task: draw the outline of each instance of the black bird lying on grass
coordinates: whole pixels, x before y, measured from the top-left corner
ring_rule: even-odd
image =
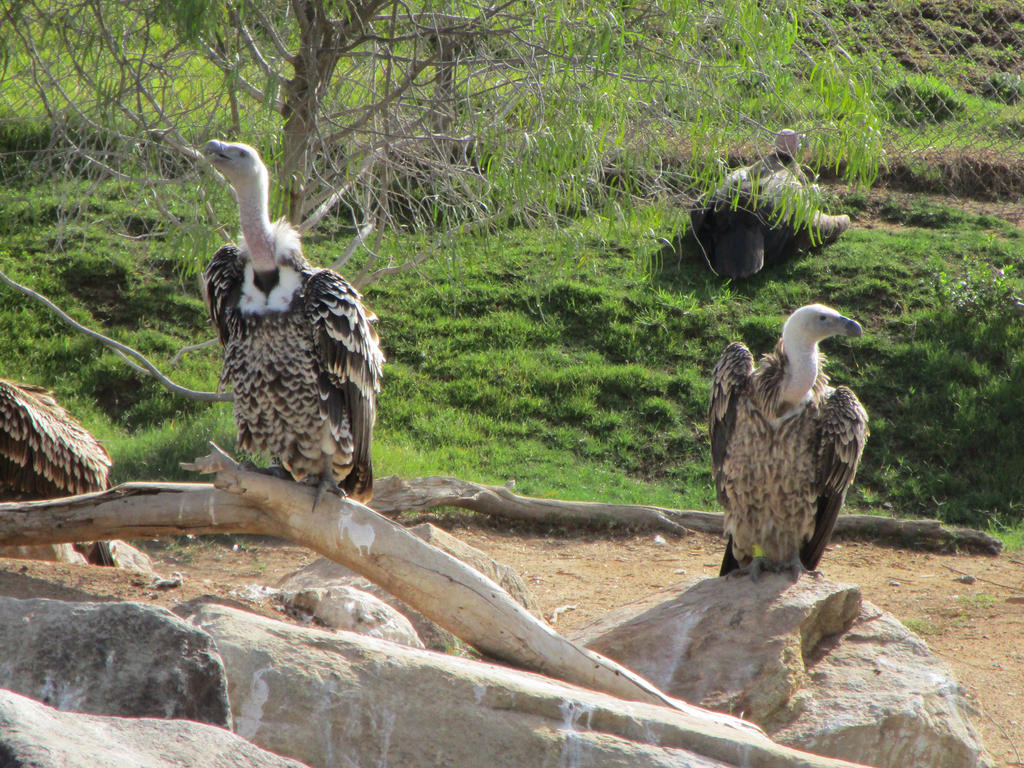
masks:
[[[731,173],[720,187],[701,201],[690,211],[691,229],[699,251],[710,268],[721,277],[744,278],[759,272],[763,267],[775,265],[815,248],[835,241],[851,225],[848,215],[832,216],[816,211],[802,221],[793,219],[790,214],[794,196],[816,191],[807,173],[795,159],[800,140],[799,134],[787,129],[778,134],[773,152],[762,160]]]

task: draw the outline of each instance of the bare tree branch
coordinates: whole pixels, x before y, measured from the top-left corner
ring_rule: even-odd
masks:
[[[334,270],[339,270],[347,263],[358,248],[363,245],[367,237],[376,230],[373,223],[368,223],[362,227],[348,245],[345,250],[329,267]]]
[[[215,346],[219,346],[220,342],[218,338],[211,338],[206,341],[193,345],[188,345],[183,347],[178,350],[169,362],[169,366],[173,368],[182,360],[184,355],[196,351],[207,349]]]
[[[77,322],[44,296],[16,282],[0,270],[0,280],[27,296],[41,303],[68,325],[83,334],[100,342],[123,357],[136,361],[139,365],[132,365],[136,370],[146,373],[157,379],[160,384],[175,394],[191,399],[206,401],[230,401],[234,399],[232,393],[203,392],[190,389],[177,384],[160,372],[158,368],[143,355],[134,349],[95,331]]]

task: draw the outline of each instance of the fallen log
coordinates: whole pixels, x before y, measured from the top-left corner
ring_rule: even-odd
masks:
[[[402,512],[422,512],[439,507],[457,507],[508,519],[598,526],[615,524],[635,528],[658,530],[684,536],[688,530],[704,530],[705,520],[709,513],[671,509],[652,506],[569,501],[523,496],[513,493],[508,487],[484,485],[452,477],[438,476],[404,479],[394,475],[374,480],[374,496],[370,506],[381,514],[392,515]]]
[[[671,697],[634,672],[567,639],[528,612],[491,580],[362,504],[330,494],[314,509],[315,489],[245,469],[213,445],[213,453],[189,466],[199,471],[216,473],[215,483],[128,483],[106,491],[61,499],[20,503],[0,503],[0,544],[32,544],[94,539],[215,533],[251,533],[275,536],[309,547],[372,580],[487,655],[548,676],[623,699],[671,707],[689,723],[705,756],[734,765],[737,759],[769,768],[853,768],[851,763],[808,753],[773,743],[759,727],[732,716],[712,712]]]
[[[445,476],[432,476],[405,480],[396,476],[389,476],[375,481],[375,489],[371,507],[383,515],[394,515],[403,512],[423,512],[440,507],[457,507],[493,516],[514,520],[592,526],[620,525],[630,528],[662,531],[684,536],[688,530],[721,535],[723,531],[722,513],[693,510],[682,510],[646,505],[630,505],[574,501],[521,496],[504,486],[485,485]],[[843,514],[838,518],[834,533],[837,538],[885,541],[908,548],[936,551],[959,551],[995,555],[1002,551],[1002,542],[989,534],[972,529],[946,526],[934,519],[900,519],[858,514]]]
[[[457,559],[423,541],[397,523],[356,502],[330,494],[313,510],[316,489],[241,467],[214,445],[212,454],[185,467],[217,475],[214,484],[180,483],[128,483],[110,490],[55,500],[0,504],[0,544],[33,544],[94,539],[151,537],[182,534],[249,533],[276,536],[311,548],[368,578],[488,656],[571,683],[626,699],[666,705],[706,723],[760,733],[759,728],[734,717],[713,713],[672,698],[641,677],[614,662],[569,641],[517,603],[494,582]]]

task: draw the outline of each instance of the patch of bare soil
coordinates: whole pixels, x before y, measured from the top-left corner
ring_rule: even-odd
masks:
[[[974,720],[989,750],[1003,766],[1024,766],[1021,753],[1024,748],[1024,556],[1002,555],[997,557],[922,553],[851,541],[833,542],[822,563],[822,571],[833,580],[857,584],[867,600],[894,614],[924,639],[934,652],[947,662],[979,711]],[[454,535],[516,569],[537,598],[546,619],[566,635],[615,608],[687,578],[717,575],[723,544],[717,537],[695,533],[683,538],[643,534],[632,535],[551,533],[472,522],[464,515],[445,525]],[[133,542],[149,552],[160,575],[182,574],[181,586],[159,590],[147,576],[106,568],[0,559],[0,594],[21,597],[51,597],[60,599],[131,600],[170,607],[201,595],[212,595],[288,621],[260,589],[318,558],[315,552],[276,540],[247,537],[208,537],[170,543]]]

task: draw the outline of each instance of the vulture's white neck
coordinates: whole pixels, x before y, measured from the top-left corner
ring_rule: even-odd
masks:
[[[794,327],[787,323],[782,332],[783,351],[787,359],[786,372],[782,383],[781,400],[790,405],[796,405],[806,400],[818,376],[819,366],[818,339],[809,336],[800,327]]]
[[[273,228],[269,215],[269,194],[266,179],[252,181],[241,188],[236,188],[236,195],[239,208],[241,230],[254,267],[257,271],[266,272],[276,269],[276,245]]]

